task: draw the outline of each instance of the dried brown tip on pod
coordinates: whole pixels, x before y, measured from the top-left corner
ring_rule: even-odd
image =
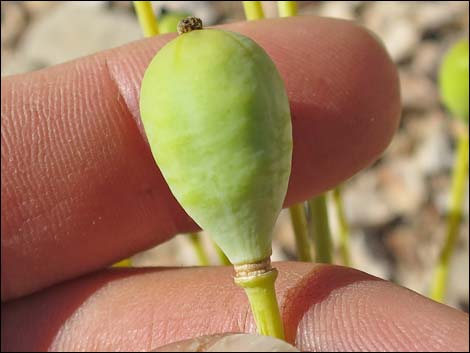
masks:
[[[202,20],[196,17],[190,16],[183,19],[178,23],[177,28],[178,34],[180,35],[184,33],[190,32],[194,30],[198,30],[203,29],[203,27]]]

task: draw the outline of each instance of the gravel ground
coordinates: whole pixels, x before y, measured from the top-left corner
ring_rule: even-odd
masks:
[[[460,126],[450,119],[440,103],[436,83],[436,72],[443,53],[455,40],[468,36],[468,2],[445,1],[413,2],[318,1],[301,3],[299,11],[301,15],[317,15],[355,20],[375,32],[383,41],[400,72],[403,103],[402,122],[394,140],[380,160],[344,184],[344,199],[347,216],[352,228],[351,241],[352,258],[354,267],[396,282],[424,294],[428,289],[433,266],[443,240],[451,169],[455,147],[455,135]],[[96,1],[87,2],[3,1],[1,5],[1,72],[2,76],[35,70],[139,39],[141,34],[130,2]],[[469,278],[468,188],[466,209],[454,258],[447,303],[468,311]],[[160,1],[154,3],[156,11],[182,9],[198,15],[208,24],[238,21],[244,19],[241,2],[184,2]],[[194,265],[196,260],[187,240],[181,235],[173,240],[132,258],[136,265]],[[274,259],[295,259],[295,250],[289,216],[283,211],[277,224],[274,247]],[[267,17],[277,17],[275,2],[268,1],[264,3]],[[206,236],[203,240],[210,252],[212,247]],[[337,234],[337,226],[333,219],[333,232]]]

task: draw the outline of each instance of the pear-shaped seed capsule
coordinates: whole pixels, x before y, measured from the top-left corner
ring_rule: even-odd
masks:
[[[283,82],[274,64],[264,50],[252,40],[237,33],[214,29],[201,29],[200,19],[187,18],[178,25],[179,36],[164,46],[153,59],[146,71],[142,83],[140,105],[143,124],[155,159],[174,196],[191,217],[210,234],[237,269],[244,269],[237,276],[237,282],[246,289],[251,303],[264,302],[269,308],[255,311],[255,317],[274,322],[261,332],[282,336],[282,326],[278,317],[265,317],[265,312],[278,311],[276,299],[271,296],[276,273],[270,266],[272,231],[285,196],[291,168],[292,138],[289,104]],[[255,290],[261,286],[267,290]]]
[[[155,57],[147,69],[142,83],[140,105],[142,119],[154,157],[171,190],[184,209],[203,229],[207,230],[233,263],[238,264],[250,263],[263,260],[271,255],[271,240],[273,227],[284,200],[290,173],[292,144],[291,125],[289,105],[283,83],[274,64],[262,48],[249,38],[227,31],[212,29],[192,31],[179,36],[164,46]]]

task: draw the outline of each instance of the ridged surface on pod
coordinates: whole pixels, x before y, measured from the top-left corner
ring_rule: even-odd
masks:
[[[164,46],[157,54],[147,69],[142,82],[140,106],[143,123],[154,157],[173,194],[186,211],[203,229],[207,230],[233,263],[238,264],[255,262],[270,257],[271,250],[272,231],[286,193],[291,167],[292,143],[291,121],[288,100],[282,80],[274,64],[264,50],[251,39],[236,33],[213,29],[191,31],[179,36]]]

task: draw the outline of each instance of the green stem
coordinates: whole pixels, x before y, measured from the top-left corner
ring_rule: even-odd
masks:
[[[134,7],[142,30],[145,37],[151,37],[155,35],[159,34],[157,19],[152,8],[150,1],[133,1]]]
[[[463,133],[459,138],[458,143],[458,148],[452,176],[451,197],[451,203],[447,221],[447,233],[445,242],[440,254],[438,262],[435,271],[430,295],[432,299],[441,302],[445,299],[446,286],[449,272],[450,261],[458,236],[458,232],[462,214],[462,206],[465,194],[466,184],[468,180],[469,156],[469,138],[467,133]]]
[[[314,198],[309,201],[309,205],[311,214],[311,231],[315,244],[316,258],[316,262],[325,263],[332,263],[332,250],[331,234],[329,224],[327,206],[325,193]]]
[[[278,273],[276,269],[271,269],[270,271],[260,274],[239,278],[235,277],[235,282],[244,289],[250,303],[259,334],[284,339],[284,330],[276,295],[274,284]]]
[[[128,258],[123,260],[122,260],[114,264],[112,267],[132,267],[132,263],[130,258]]]
[[[313,261],[310,251],[310,244],[308,240],[308,233],[304,207],[303,203],[300,203],[293,206],[289,210],[292,224],[296,241],[297,253],[300,261],[309,262]],[[297,13],[297,5],[295,1],[278,1],[278,10],[280,17],[284,17],[295,16]]]
[[[299,203],[291,207],[289,210],[296,240],[297,252],[300,261],[309,262],[313,261],[310,251],[310,245],[308,237],[307,224],[304,207],[303,203]]]
[[[345,266],[350,266],[351,262],[349,248],[349,237],[350,231],[348,223],[345,215],[341,193],[341,186],[337,186],[332,192],[332,195],[334,204],[336,211],[339,226],[340,230],[340,250],[342,261]]]
[[[221,264],[224,265],[231,265],[231,263],[230,261],[220,247],[213,241],[212,241],[214,248]]]
[[[188,235],[195,253],[196,253],[197,258],[200,266],[208,266],[209,264],[209,260],[207,255],[203,247],[200,236],[198,233],[189,233]]]
[[[264,18],[264,14],[261,2],[259,1],[243,1],[243,5],[245,13],[247,20],[255,20],[262,19]]]
[[[279,16],[281,17],[285,17],[296,16],[297,14],[297,5],[296,1],[278,1],[278,8]]]

